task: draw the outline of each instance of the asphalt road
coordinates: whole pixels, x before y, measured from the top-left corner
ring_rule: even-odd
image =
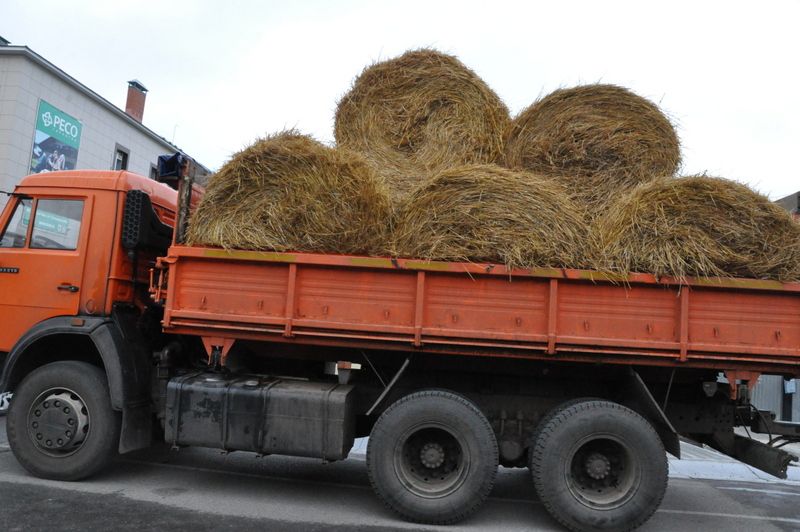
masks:
[[[6,445],[5,418],[0,417],[0,530],[158,530],[167,528],[181,530],[285,530],[289,531],[344,530],[389,530],[504,531],[559,530],[535,497],[526,470],[501,469],[495,489],[486,505],[474,516],[458,526],[426,528],[403,522],[382,506],[369,487],[362,455],[340,462],[325,465],[315,460],[279,457],[258,458],[248,453],[221,454],[213,450],[189,449],[174,452],[163,446],[121,457],[104,472],[91,480],[75,483],[45,481],[29,476],[18,464]],[[703,530],[748,530],[757,531],[800,530],[800,482],[702,480],[691,478],[672,478],[662,507],[642,529],[646,531]],[[696,451],[694,458],[698,465],[715,460]]]

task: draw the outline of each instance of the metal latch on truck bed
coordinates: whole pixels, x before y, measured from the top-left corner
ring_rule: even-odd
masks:
[[[155,267],[149,270],[150,275],[149,292],[152,300],[156,303],[162,304],[166,301],[168,278],[168,265],[175,260],[168,257],[161,257],[157,259]]]

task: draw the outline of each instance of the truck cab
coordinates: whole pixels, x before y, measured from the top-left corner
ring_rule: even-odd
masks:
[[[130,337],[137,332],[137,324],[148,309],[147,285],[149,267],[169,246],[178,193],[165,185],[135,174],[123,171],[66,171],[37,174],[24,178],[11,195],[0,217],[0,307],[0,392],[12,392],[24,377],[37,368],[57,361],[79,360],[102,368],[108,376],[113,407],[123,416],[123,435],[119,450],[131,450],[149,443],[148,429],[124,430],[128,427],[146,424],[135,420],[146,416],[148,354]]]
[[[0,318],[4,325],[0,333],[0,352],[9,353],[24,334],[37,324],[55,317],[76,316],[98,317],[111,315],[113,304],[123,303],[138,306],[145,303],[135,288],[138,282],[134,278],[134,256],[122,247],[122,216],[128,191],[136,190],[146,193],[161,221],[167,226],[173,224],[177,193],[165,185],[128,172],[82,171],[38,174],[25,178],[17,188],[0,217],[0,294]],[[147,269],[137,268],[137,274],[146,275]],[[147,262],[147,257],[135,257],[139,260]]]

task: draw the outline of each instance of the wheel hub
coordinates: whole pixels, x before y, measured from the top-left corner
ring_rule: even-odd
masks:
[[[439,467],[443,464],[445,457],[444,447],[438,443],[426,443],[422,448],[420,452],[420,460],[425,467],[429,469],[435,469]]]
[[[395,446],[394,461],[395,470],[400,481],[409,491],[420,497],[429,499],[446,497],[463,485],[471,469],[472,457],[464,451],[465,445],[456,432],[452,432],[441,423],[430,423],[415,426],[406,431],[398,440]]]
[[[608,458],[604,454],[598,453],[592,453],[587,458],[585,464],[586,473],[592,478],[598,480],[606,478],[611,470],[611,464]]]
[[[40,395],[34,403],[29,412],[28,419],[28,432],[38,448],[49,454],[61,455],[73,452],[79,448],[84,441],[88,432],[89,424],[88,412],[85,405],[79,396],[73,392],[63,389],[50,390]]]

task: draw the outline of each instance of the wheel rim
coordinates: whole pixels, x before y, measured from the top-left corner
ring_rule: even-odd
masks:
[[[630,500],[636,492],[641,476],[641,469],[635,454],[628,444],[612,434],[604,434],[587,437],[577,442],[572,448],[565,465],[565,473],[567,486],[574,497],[589,508],[603,510],[618,508]]]
[[[445,497],[460,488],[466,480],[471,466],[471,461],[464,442],[450,429],[440,424],[429,423],[416,426],[406,431],[397,442],[394,453],[394,464],[395,472],[406,489],[418,496],[426,498],[438,498]]]
[[[80,396],[72,390],[64,388],[54,388],[41,393],[33,402],[28,412],[27,421],[28,434],[36,447],[40,452],[53,457],[66,457],[75,453],[83,446],[89,433],[90,423],[89,411],[86,404]]]

